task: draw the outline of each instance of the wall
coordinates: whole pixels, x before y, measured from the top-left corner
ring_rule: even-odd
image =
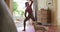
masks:
[[[42,7],[43,8],[47,9],[46,1],[48,0],[37,0],[38,4],[38,9],[39,11]]]
[[[52,18],[52,23],[53,25],[57,25],[57,0],[53,0],[53,8],[51,12],[52,15],[51,16],[53,16],[51,17]],[[47,0],[37,0],[38,1],[38,11],[37,12],[38,14],[41,13],[39,12],[41,8],[44,8],[47,9],[47,5],[46,5],[46,2]],[[39,13],[38,12],[39,12]],[[38,16],[38,15],[37,16]]]
[[[58,7],[57,12],[57,19],[58,31],[60,31],[60,0],[57,0],[57,9]]]
[[[10,0],[10,10],[13,15],[13,0]]]
[[[42,8],[47,9],[46,1],[48,0],[37,0],[37,9],[38,7],[37,12],[37,22],[41,22],[41,15],[40,17],[41,12],[40,9]]]
[[[57,14],[57,22],[58,20],[57,24],[60,25],[60,0],[58,0],[58,4],[57,9],[58,7]]]
[[[10,0],[5,0],[6,4],[7,2],[8,8],[10,4],[9,5]]]
[[[52,15],[52,23],[53,25],[57,25],[57,0],[53,0],[53,8],[51,12],[52,12],[51,15],[52,13],[51,17]]]
[[[13,0],[5,0],[7,4],[10,9],[11,13],[13,12]]]

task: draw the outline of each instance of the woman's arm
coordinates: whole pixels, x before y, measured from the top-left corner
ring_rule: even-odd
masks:
[[[34,1],[30,0],[31,2],[30,6],[32,6],[33,2]]]

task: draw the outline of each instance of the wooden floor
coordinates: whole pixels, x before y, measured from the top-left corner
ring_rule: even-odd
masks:
[[[41,30],[35,30],[33,25],[29,24],[27,24],[26,29],[26,31],[21,31],[23,30],[23,26],[17,27],[18,32],[42,32]],[[56,26],[52,26],[54,25],[50,26],[45,26],[48,27],[48,30],[43,32],[47,32],[60,32],[60,27]]]
[[[22,31],[23,29],[23,27],[18,27],[17,30],[18,28],[18,32],[35,32],[35,30],[33,26],[31,25],[27,26],[26,27],[26,31]]]
[[[22,31],[23,30],[23,27],[18,27],[18,32],[35,32],[35,30],[34,27],[32,25],[31,26],[28,26],[26,27],[26,31]],[[59,29],[57,29],[57,26],[48,26],[48,31],[45,31],[45,32],[60,32],[60,30]],[[36,32],[42,32],[41,30],[36,30]],[[58,30],[59,30],[59,31]]]

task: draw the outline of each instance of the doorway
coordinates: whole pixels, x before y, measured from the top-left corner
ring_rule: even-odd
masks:
[[[25,6],[25,2],[29,2],[31,1],[23,0],[13,0],[13,18],[16,26],[18,30],[18,31],[22,32],[19,30],[23,30],[24,25],[23,27],[23,25],[25,17],[25,11],[26,7]],[[29,20],[26,22],[27,26],[26,24],[26,29],[28,29],[28,26],[32,25],[31,23],[33,22],[30,20]],[[33,9],[33,4],[32,7]],[[27,15],[28,17],[28,12]],[[31,27],[32,27],[33,26],[31,26]]]

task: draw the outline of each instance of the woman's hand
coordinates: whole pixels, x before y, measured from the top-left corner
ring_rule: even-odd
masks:
[[[29,0],[32,1],[34,0]]]

